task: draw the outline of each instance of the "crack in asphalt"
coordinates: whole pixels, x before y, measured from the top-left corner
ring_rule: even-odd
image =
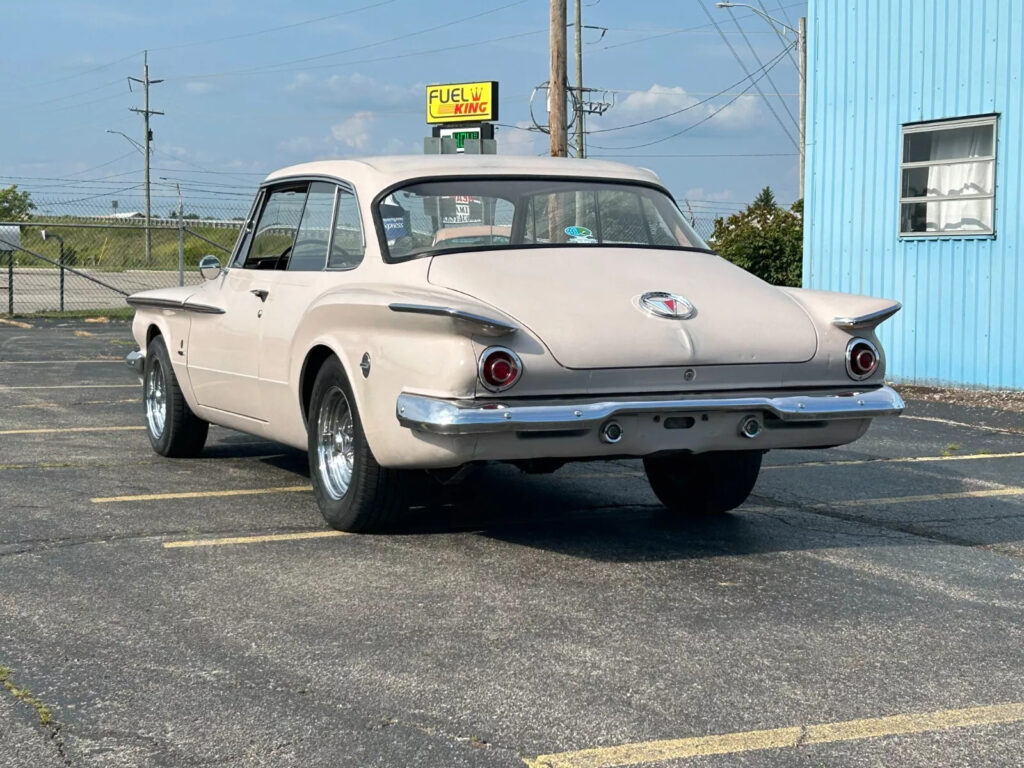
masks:
[[[67,754],[63,735],[64,725],[55,719],[51,709],[28,688],[19,686],[12,680],[13,668],[0,664],[0,687],[7,691],[18,704],[32,709],[35,715],[35,721],[34,726],[43,730],[63,764],[70,766],[71,762]]]

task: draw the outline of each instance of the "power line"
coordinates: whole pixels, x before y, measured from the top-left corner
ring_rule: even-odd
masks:
[[[484,11],[429,27],[371,43],[322,54],[279,62],[246,69],[178,76],[173,79],[202,79],[226,76],[274,72],[285,72],[290,70],[280,68],[342,55],[395,42],[453,26],[496,13],[528,2],[528,0],[514,0],[516,1]],[[341,64],[361,63],[363,62],[341,62]],[[450,48],[436,50],[450,50]]]
[[[730,16],[734,24],[742,35],[758,65],[763,67],[763,63],[760,57],[746,33],[739,24],[731,7],[728,8]],[[779,100],[783,108],[799,131],[799,120],[793,115],[785,101],[782,97],[770,74],[768,74],[767,79],[776,96]],[[789,51],[789,46],[783,40],[783,47],[784,51]]]
[[[642,148],[660,143],[679,136],[695,128],[719,114],[730,106],[744,94],[741,92],[727,102],[720,108],[701,119],[674,133],[659,139],[639,144],[619,147],[594,146],[599,149],[613,150],[634,149]],[[781,60],[781,55],[768,65],[767,69],[751,81],[750,86],[754,85],[761,77]]]
[[[397,0],[381,0],[378,2],[372,3],[342,12],[313,18],[298,22],[270,27],[250,32],[242,33],[216,38],[167,46],[153,48],[149,50],[156,51],[178,50],[182,48],[199,46],[228,41],[247,38],[298,27],[351,15],[363,11],[391,4]]]
[[[706,15],[718,31],[721,37],[743,71],[749,75],[749,71],[731,43],[722,31],[719,25],[705,5],[702,3],[698,3]],[[784,123],[769,100],[765,99],[765,104],[774,117],[789,140],[799,149],[799,144],[789,131],[787,126]],[[755,88],[763,97],[763,93],[756,80],[751,83]]]
[[[699,30],[710,28],[713,24],[703,24],[686,28],[670,30],[632,40],[605,46],[598,50],[607,50],[674,35]],[[781,10],[782,8],[803,6],[806,3],[792,3],[785,6],[779,6],[770,10]],[[754,18],[757,14],[745,14],[738,18]]]
[[[704,99],[682,108],[656,117],[634,123],[608,128],[588,131],[592,134],[611,132],[645,125],[675,116],[706,103],[741,85],[745,82],[750,81],[752,77],[760,72],[766,74],[769,68],[778,62],[785,53],[785,51],[764,65],[753,73],[749,73],[744,77],[717,93]],[[741,93],[736,96],[743,95],[745,93]]]

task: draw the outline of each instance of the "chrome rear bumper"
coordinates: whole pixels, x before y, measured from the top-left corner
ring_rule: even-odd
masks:
[[[406,393],[399,395],[397,402],[397,417],[400,424],[410,429],[444,435],[470,435],[503,432],[538,432],[568,430],[583,430],[597,427],[612,417],[636,414],[659,414],[665,416],[698,412],[710,413],[737,412],[771,415],[784,421],[824,421],[848,419],[861,419],[900,414],[906,406],[899,394],[889,387],[883,386],[872,390],[847,390],[793,395],[716,397],[700,396],[667,399],[654,397],[625,400],[581,400],[567,399],[521,403],[483,402],[476,400],[448,400]]]

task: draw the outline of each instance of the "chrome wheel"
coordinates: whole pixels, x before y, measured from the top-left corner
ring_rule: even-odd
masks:
[[[163,433],[166,421],[166,395],[167,385],[165,373],[159,357],[153,356],[150,362],[149,369],[146,375],[144,391],[145,410],[149,432],[155,438],[159,439]]]
[[[352,413],[346,396],[342,389],[335,385],[326,392],[319,407],[316,426],[318,431],[317,450],[317,470],[324,489],[331,498],[339,500],[346,494],[352,481],[355,455],[354,444],[354,427]]]

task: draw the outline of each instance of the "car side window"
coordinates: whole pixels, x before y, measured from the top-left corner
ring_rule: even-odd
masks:
[[[360,264],[364,255],[364,242],[357,200],[353,192],[344,188],[338,188],[337,211],[330,254],[328,268],[341,270],[352,269]]]
[[[304,182],[271,189],[265,200],[243,267],[250,269],[281,269],[286,265],[295,241],[305,202],[308,184]]]
[[[309,189],[294,245],[288,258],[287,269],[294,271],[319,271],[324,269],[327,260],[328,244],[331,231],[331,219],[334,206],[335,185],[327,182],[314,182],[309,185]]]

